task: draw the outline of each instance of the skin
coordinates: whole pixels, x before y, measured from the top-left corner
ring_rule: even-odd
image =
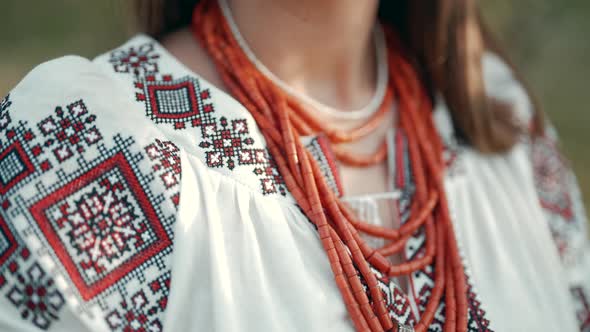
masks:
[[[372,31],[376,23],[378,0],[232,0],[228,0],[232,13],[240,31],[258,59],[278,77],[296,90],[328,106],[343,111],[362,108],[371,100],[376,88],[376,72],[375,49]],[[187,27],[168,36],[161,42],[172,54],[192,70],[213,84],[227,92],[210,58]],[[387,164],[383,164],[361,169],[341,166],[340,170],[346,195],[352,195],[387,191]],[[373,152],[383,140],[386,132],[392,126],[393,114],[381,127],[363,140],[346,145],[349,151],[359,153]],[[363,121],[342,120],[326,117],[322,119],[341,128],[350,128],[360,125]],[[391,209],[392,204],[386,204],[382,216],[393,228],[397,223],[393,217],[395,213]]]
[[[329,106],[343,110],[360,108],[367,104],[373,94],[375,87],[375,52],[372,40],[372,30],[375,24],[378,0],[357,1],[351,0],[228,0],[233,15],[243,36],[260,61],[282,80],[297,90]],[[191,68],[197,69],[198,73],[219,87],[223,86],[208,56],[195,40],[189,29],[184,29],[170,35],[162,41],[164,46]]]

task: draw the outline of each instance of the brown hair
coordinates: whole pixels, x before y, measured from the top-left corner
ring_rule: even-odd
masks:
[[[449,108],[458,136],[481,152],[503,152],[512,147],[518,140],[525,129],[515,121],[511,106],[488,97],[484,90],[483,75],[481,59],[484,51],[489,50],[495,53],[505,60],[522,84],[522,79],[492,37],[481,17],[475,0],[408,0],[404,1],[380,1],[379,15],[382,21],[396,29],[414,56],[416,65],[423,76],[423,80],[434,96],[434,91],[440,92]],[[190,24],[193,8],[199,0],[135,0],[135,10],[140,28],[154,37],[159,38],[177,29]],[[532,129],[534,133],[542,132],[543,120],[534,98],[531,98],[535,111]],[[527,85],[523,83],[524,88],[529,92]]]

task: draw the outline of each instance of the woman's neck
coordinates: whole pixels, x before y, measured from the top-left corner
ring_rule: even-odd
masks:
[[[378,4],[378,0],[226,0],[240,32],[258,59],[278,77],[295,89],[326,104],[343,109],[356,109],[362,107],[370,100],[375,88],[376,75],[375,48],[372,36]]]

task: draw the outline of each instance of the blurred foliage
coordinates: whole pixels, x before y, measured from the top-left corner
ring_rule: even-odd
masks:
[[[571,160],[578,176],[586,199],[586,206],[590,207],[590,127],[589,99],[586,94],[588,79],[590,75],[590,61],[587,57],[590,53],[590,2],[582,0],[498,0],[494,1],[480,1],[484,16],[532,87],[549,117],[559,130],[566,154]],[[0,24],[0,95],[4,95],[14,85],[36,64],[66,54],[76,54],[91,58],[122,43],[132,32],[125,1],[119,0],[98,1],[80,0],[29,1],[3,0]]]

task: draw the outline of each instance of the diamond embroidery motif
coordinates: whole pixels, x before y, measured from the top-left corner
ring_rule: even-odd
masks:
[[[0,194],[3,195],[7,193],[10,189],[22,180],[35,172],[35,167],[27,155],[20,141],[17,140],[0,153]]]
[[[113,52],[110,59],[115,72],[133,74],[135,79],[136,101],[144,103],[146,115],[151,121],[160,124],[169,124],[176,130],[200,127],[202,141],[198,145],[205,150],[205,162],[209,167],[233,170],[238,166],[247,165],[256,166],[252,172],[258,176],[263,195],[277,193],[286,196],[287,190],[279,173],[266,148],[254,148],[254,139],[248,136],[249,131],[246,119],[228,119],[224,117],[219,118],[215,116],[215,108],[211,101],[211,93],[209,89],[203,89],[198,78],[191,76],[184,76],[180,78],[173,78],[170,74],[159,73],[158,66],[159,55],[155,53],[153,44],[144,44]],[[173,172],[166,172],[162,179],[169,188],[175,186],[177,179]],[[178,192],[171,199],[178,206],[179,198]],[[68,152],[64,151],[64,156],[69,156]]]
[[[162,80],[157,80],[152,76],[148,76],[146,79],[136,82],[135,86],[140,90],[136,95],[136,100],[145,102],[147,116],[157,123],[169,123],[173,124],[175,129],[184,129],[188,124],[193,127],[199,126],[205,120],[210,119],[210,113],[214,110],[212,105],[206,102],[210,97],[209,90],[201,90],[198,80],[188,77],[174,80],[169,76],[164,76]]]
[[[122,277],[164,249],[171,245],[171,241],[142,188],[132,168],[122,153],[118,153],[97,166],[98,172],[91,170],[57,190],[32,206],[30,211],[41,230],[85,300],[90,299],[115,283]]]

